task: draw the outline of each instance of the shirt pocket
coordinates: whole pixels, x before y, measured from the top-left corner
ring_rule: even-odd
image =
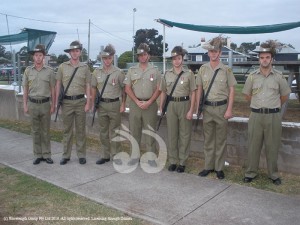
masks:
[[[252,87],[252,96],[257,94],[261,91],[262,85],[262,83],[254,83]]]
[[[141,75],[140,74],[136,74],[136,73],[131,76],[131,81],[132,85],[134,85],[141,79]]]
[[[279,84],[274,82],[267,84],[268,89],[270,90],[272,94],[278,94],[279,92]]]

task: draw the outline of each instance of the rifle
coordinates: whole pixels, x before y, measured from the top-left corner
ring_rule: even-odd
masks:
[[[97,86],[96,88],[96,96],[94,106],[93,115],[92,122],[91,126],[93,126],[96,112],[99,107],[101,96],[99,92]]]
[[[68,91],[70,85],[75,75],[75,74],[79,67],[76,67],[75,70],[74,70],[70,80],[69,81],[67,86],[65,90],[64,91],[64,87],[62,83],[61,84],[60,92],[59,94],[58,101],[57,110],[55,118],[55,122],[56,122],[59,110],[59,109],[63,103],[63,100],[67,91]]]
[[[61,86],[60,91],[58,99],[57,108],[56,114],[54,122],[58,121],[57,120],[58,113],[60,108],[63,103],[64,95],[65,95],[64,92],[64,87],[62,83]]]
[[[207,98],[213,83],[217,74],[219,70],[219,67],[214,73],[214,74],[211,81],[207,91],[205,95],[203,94],[205,93],[203,89],[203,93],[199,102],[198,112],[197,113],[197,117],[195,125],[194,131],[196,131],[199,121],[201,113],[203,112],[204,104]]]
[[[93,117],[91,126],[93,126],[95,115],[96,112],[99,107],[100,101],[104,92],[106,86],[109,78],[111,74],[108,74],[105,81],[100,94],[99,93],[99,92],[96,86],[96,95],[94,109],[93,113]]]
[[[167,110],[167,108],[171,98],[170,97],[169,95],[166,95],[166,97],[162,110],[159,121],[157,127],[156,131],[158,131],[161,123],[162,122],[162,118],[163,118]]]
[[[160,118],[158,123],[157,128],[156,130],[158,131],[163,117],[165,114],[167,110],[168,105],[170,101],[176,86],[179,80],[179,79],[184,72],[185,71],[181,71],[178,76],[174,84],[170,93],[170,95],[166,95],[166,99],[162,110]]]

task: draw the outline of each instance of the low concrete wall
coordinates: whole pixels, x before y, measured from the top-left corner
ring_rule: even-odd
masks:
[[[279,171],[282,171],[300,175],[300,123],[293,123],[283,122],[282,144],[282,148],[279,152],[278,163]],[[226,154],[226,161],[230,164],[234,165],[245,166],[247,157],[247,136],[248,118],[234,118],[229,121],[227,153]],[[193,132],[190,155],[197,157],[204,158],[203,149],[203,142],[202,121],[201,119],[197,131]],[[99,136],[99,126],[97,116],[93,127],[91,127],[92,114],[88,112],[87,121],[87,131],[88,135]],[[17,105],[17,109],[19,117],[15,117],[12,119],[29,120],[29,117],[24,115],[23,110],[22,96],[18,95],[16,99]],[[12,115],[8,115],[4,106],[8,104],[6,99],[1,98],[0,105],[1,107],[0,112],[1,118],[7,118]],[[158,133],[167,143],[167,131],[166,122],[164,118]],[[57,129],[62,129],[62,124],[60,116],[56,124],[54,121],[54,116],[53,114],[52,119],[51,127]],[[261,168],[266,168],[266,162],[264,150],[262,150],[260,165]],[[128,127],[128,113],[123,113],[122,124]],[[8,113],[13,112],[12,108]]]
[[[8,90],[0,89],[0,118],[5,119],[18,119],[18,107],[16,99],[16,95],[14,90]]]

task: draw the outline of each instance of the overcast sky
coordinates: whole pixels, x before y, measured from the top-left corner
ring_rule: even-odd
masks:
[[[163,26],[153,20],[160,18],[176,22],[199,25],[252,26],[267,25],[300,21],[300,0],[253,0],[249,1],[239,0],[185,0],[181,1],[167,0],[140,1],[134,0],[111,0],[107,1],[97,0],[60,0],[45,1],[31,0],[1,0],[0,17],[0,36],[8,34],[7,20],[10,34],[15,34],[20,32],[22,28],[28,28],[45,30],[58,32],[49,53],[62,54],[64,49],[68,48],[71,42],[78,39],[83,43],[83,47],[88,49],[88,24],[89,18],[92,23],[91,27],[90,58],[95,59],[100,50],[100,46],[104,46],[110,43],[114,45],[118,55],[131,49],[133,44],[133,20],[135,30],[147,28],[158,30],[159,34],[163,34]],[[300,52],[300,27],[291,30],[268,34],[245,35],[223,34],[231,38],[231,41],[239,45],[243,42],[249,42],[264,41],[268,39],[276,39],[284,43],[291,44]],[[182,45],[186,48],[199,43],[202,36],[207,40],[219,34],[190,31],[174,27],[166,29],[166,41],[171,49],[176,45]],[[21,46],[12,46],[17,52]],[[6,50],[10,50],[10,46],[5,46]],[[135,7],[137,12],[132,13]],[[35,20],[50,21],[43,22]]]

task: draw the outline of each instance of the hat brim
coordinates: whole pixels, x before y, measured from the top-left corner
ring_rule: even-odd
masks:
[[[43,53],[43,55],[46,55],[46,52],[44,51],[28,51],[28,54],[33,55],[35,54],[33,53],[41,52],[39,53]]]
[[[73,48],[69,49],[65,49],[64,52],[68,53],[72,50],[77,49],[82,50],[82,48]]]

